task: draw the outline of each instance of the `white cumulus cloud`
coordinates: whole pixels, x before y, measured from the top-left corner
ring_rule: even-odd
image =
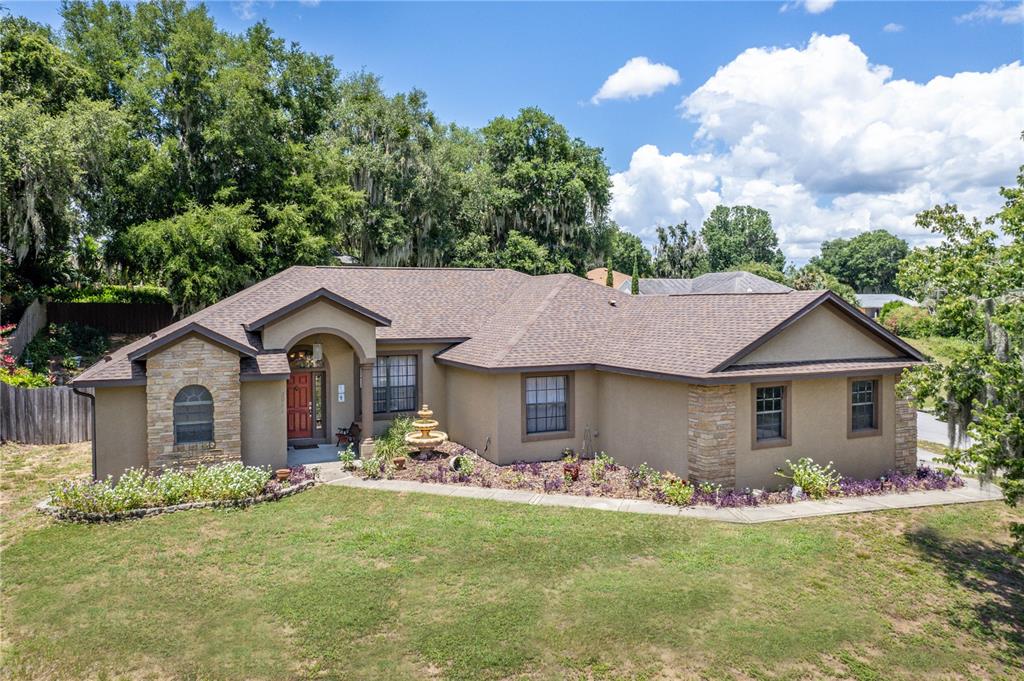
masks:
[[[799,7],[803,7],[805,11],[811,14],[820,14],[832,8],[835,4],[837,0],[792,0],[794,1],[783,4],[780,10],[784,12]]]
[[[980,5],[970,12],[956,17],[956,22],[961,23],[991,21],[997,21],[1004,24],[1016,24],[1024,22],[1024,2],[1009,3],[997,2],[987,2]]]
[[[683,115],[699,123],[693,143],[700,153],[670,152],[646,144],[635,151],[627,169],[613,176],[612,217],[650,242],[656,225],[686,220],[697,227],[715,204],[750,204],[769,210],[788,256],[801,261],[815,253],[821,241],[881,227],[916,241],[928,237],[913,225],[916,212],[947,200],[980,217],[993,213],[1001,203],[997,187],[1011,183],[1024,156],[1019,134],[1024,127],[1024,69],[1018,61],[985,73],[968,72],[936,77],[925,83],[894,79],[890,67],[870,63],[867,56],[848,36],[813,36],[804,48],[747,49],[689,95],[679,105]]]
[[[621,99],[633,99],[644,96],[650,96],[680,82],[680,77],[677,70],[665,64],[653,63],[645,56],[630,58],[624,65],[606,79],[604,83],[591,100],[594,105],[604,100]]]

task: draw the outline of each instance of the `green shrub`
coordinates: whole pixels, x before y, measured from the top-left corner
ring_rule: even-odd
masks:
[[[394,419],[389,427],[375,442],[375,457],[381,458],[382,462],[390,463],[397,456],[404,456],[408,451],[408,446],[405,441],[405,436],[414,430],[412,426],[412,419],[405,417],[399,417]]]
[[[461,455],[456,458],[455,465],[456,472],[465,477],[471,477],[475,470],[475,463],[468,455]],[[525,481],[525,476],[519,474],[521,479]]]
[[[381,477],[384,467],[381,459],[377,455],[362,460],[362,472],[365,477],[375,479]]]
[[[126,286],[122,285],[104,285],[78,288],[65,287],[61,286],[48,289],[45,293],[50,300],[57,302],[81,302],[124,303],[172,303],[167,289],[161,286],[151,285]]]
[[[17,387],[34,388],[48,387],[52,384],[49,376],[45,373],[34,372],[24,367],[15,367],[13,368],[0,370],[0,381]]]
[[[832,461],[823,467],[814,463],[813,459],[805,457],[800,459],[795,464],[787,459],[786,463],[790,470],[790,475],[785,474],[782,470],[776,470],[776,475],[792,480],[794,485],[798,486],[809,496],[814,499],[821,499],[838,490],[841,475],[832,468]]]
[[[692,501],[695,491],[694,487],[683,480],[673,477],[666,476],[662,484],[661,489],[665,496],[665,500],[669,503],[674,505],[683,506],[687,505]]]
[[[90,326],[74,324],[49,324],[46,328],[35,336],[25,349],[21,362],[26,365],[30,362],[35,371],[46,372],[51,357],[61,358],[62,362],[76,356],[82,357],[82,365],[87,366],[97,360],[108,351],[110,346],[109,337],[104,331]]]
[[[349,471],[353,470],[355,467],[355,456],[353,447],[350,443],[346,448],[339,453],[339,459],[344,470]]]
[[[170,469],[155,475],[141,469],[128,469],[115,484],[111,478],[94,482],[64,481],[50,488],[50,498],[53,505],[66,509],[88,513],[111,514],[142,508],[168,506],[192,502],[242,500],[260,495],[271,478],[270,468],[246,466],[239,461],[211,466],[198,465],[194,470]]]
[[[879,316],[879,322],[888,330],[898,335],[913,338],[925,337],[933,334],[935,330],[934,317],[921,307],[915,307],[900,303],[890,308],[888,303]]]

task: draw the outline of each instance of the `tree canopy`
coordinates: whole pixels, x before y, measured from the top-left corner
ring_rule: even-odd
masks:
[[[15,272],[3,281],[38,286],[67,283],[85,274],[77,269],[78,254],[91,254],[94,277],[97,252],[103,257],[104,276],[114,281],[165,283],[187,310],[254,280],[294,264],[325,263],[345,254],[367,264],[415,266],[504,265],[535,272],[584,272],[610,254],[616,229],[606,218],[610,197],[609,171],[601,149],[584,143],[548,114],[531,107],[473,130],[439,121],[422,90],[386,94],[378,77],[368,73],[341,74],[330,59],[281,40],[261,21],[238,35],[219,29],[205,7],[174,0],[132,3],[67,1],[62,7],[63,27],[59,34],[19,17],[0,18],[0,176],[3,194],[3,249]],[[204,257],[207,244],[187,237],[197,224],[209,224],[230,247],[213,264]],[[156,247],[152,234],[160,234],[188,253]],[[193,276],[176,279],[182,261],[188,261]]]
[[[898,291],[896,278],[900,263],[908,254],[909,250],[907,242],[882,229],[878,229],[860,234],[850,239],[841,238],[825,241],[821,245],[820,254],[811,259],[810,263],[860,293],[894,292]]]
[[[765,210],[749,206],[727,206],[719,205],[713,209],[704,222],[700,235],[707,252],[708,266],[711,272],[726,271],[740,264],[756,262],[763,263],[781,271],[785,266],[785,257],[779,245],[778,237],[774,230],[770,216]]]
[[[948,364],[933,363],[910,371],[902,383],[902,390],[920,403],[932,399],[949,425],[950,446],[968,434],[974,443],[964,451],[950,450],[951,463],[976,467],[989,477],[1000,476],[999,482],[1008,504],[1017,505],[1024,496],[1024,166],[1015,186],[1000,190],[1005,202],[1003,209],[986,223],[997,226],[1005,238],[999,239],[995,231],[961,214],[954,205],[937,206],[918,215],[918,224],[944,237],[941,245],[915,250],[900,268],[900,284],[935,305],[940,317],[964,333],[980,329],[981,342],[958,352]],[[1024,549],[1024,522],[1014,526],[1018,549]]]

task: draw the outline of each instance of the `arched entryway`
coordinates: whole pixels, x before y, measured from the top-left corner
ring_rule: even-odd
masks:
[[[367,447],[366,436],[372,434],[372,401],[368,399],[357,401],[363,395],[356,389],[362,379],[369,382],[374,360],[373,353],[367,353],[351,335],[329,328],[313,328],[291,338],[286,346],[291,371],[286,386],[286,426],[289,449],[297,451],[319,447],[329,449],[332,459],[337,457],[335,444],[338,430],[352,431],[355,424],[359,439],[353,442],[358,451]],[[370,415],[370,429],[364,429],[361,422]]]

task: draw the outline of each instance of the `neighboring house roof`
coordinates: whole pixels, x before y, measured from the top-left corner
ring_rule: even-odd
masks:
[[[858,293],[857,296],[858,305],[863,308],[880,308],[890,302],[898,301],[910,306],[917,307],[919,303],[913,300],[896,294],[888,293],[873,294],[869,293]]]
[[[239,351],[242,380],[280,377],[288,374],[287,356],[280,350],[263,350],[259,326],[309,302],[325,297],[376,323],[377,343],[408,341],[452,343],[451,347],[435,355],[440,363],[488,371],[554,368],[592,368],[710,383],[733,382],[750,375],[841,373],[857,369],[833,362],[799,362],[769,367],[729,366],[821,304],[833,306],[897,353],[884,361],[897,367],[924,360],[915,350],[828,291],[811,291],[635,296],[567,274],[532,276],[509,270],[346,267],[293,267],[107,356],[74,380],[79,385],[134,385],[146,380],[141,361],[146,354],[187,334],[198,333]],[[880,360],[865,360],[881,370]]]
[[[606,285],[607,277],[607,269],[603,267],[598,267],[587,272],[586,277],[588,280],[601,285]],[[631,275],[612,270],[613,279],[612,288],[620,288],[624,283],[628,286],[631,279]]]
[[[639,295],[674,295],[697,294],[742,293],[784,293],[793,289],[784,285],[745,271],[707,273],[692,279],[678,278],[667,278],[639,279]],[[628,281],[625,285],[617,287],[622,291],[629,292],[630,286]]]

